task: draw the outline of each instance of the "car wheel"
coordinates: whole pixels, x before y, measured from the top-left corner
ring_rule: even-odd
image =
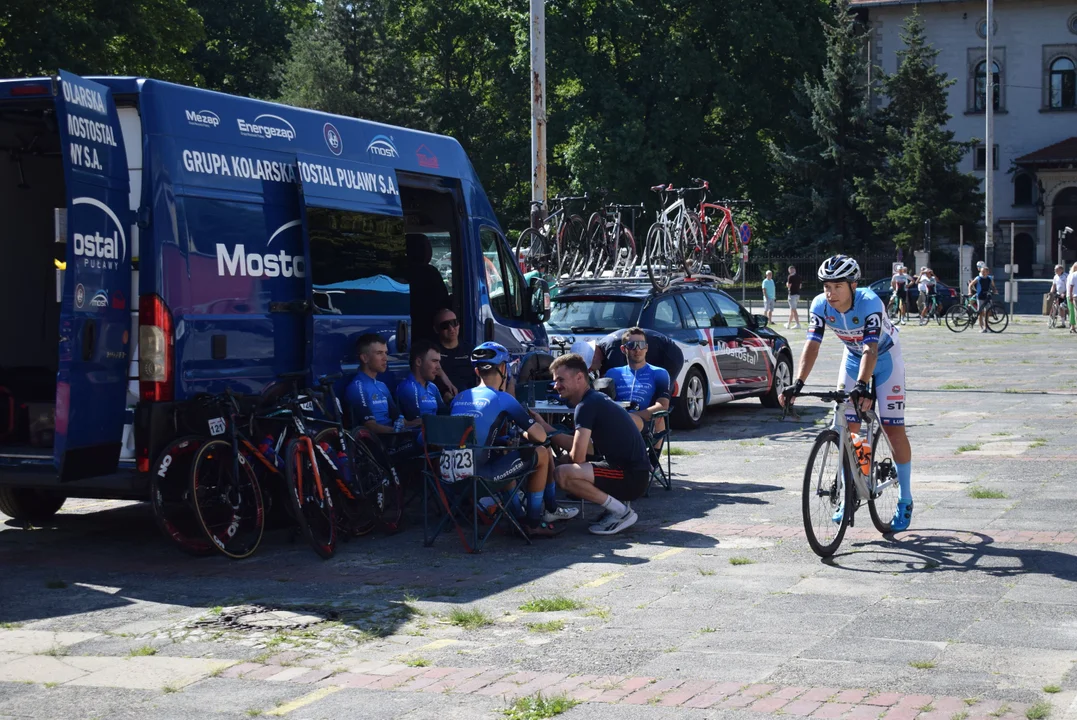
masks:
[[[58,512],[66,500],[66,496],[57,493],[53,491],[28,488],[20,488],[0,487],[0,512],[11,517],[19,522],[39,525],[48,521]]]
[[[672,416],[673,423],[679,429],[695,429],[700,426],[707,399],[706,394],[706,387],[703,376],[698,369],[694,368],[687,373],[680,396],[676,399]]]
[[[791,359],[786,355],[783,354],[778,356],[777,362],[775,366],[772,385],[769,391],[760,397],[761,404],[767,408],[776,408],[780,407],[779,400],[780,395],[785,388],[792,384],[792,376],[793,372]]]

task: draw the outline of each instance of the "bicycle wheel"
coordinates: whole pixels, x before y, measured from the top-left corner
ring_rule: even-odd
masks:
[[[335,554],[336,536],[336,521],[331,494],[321,482],[321,477],[327,477],[323,473],[330,472],[324,460],[315,453],[316,463],[312,461],[312,446],[310,438],[304,436],[290,440],[285,449],[285,472],[289,491],[288,495],[299,529],[316,553],[327,560]]]
[[[897,480],[896,464],[890,444],[881,437],[883,431],[881,426],[877,426],[871,440],[872,456],[871,467],[873,492],[876,496],[869,499],[868,504],[872,522],[878,531],[883,534],[891,533],[891,524],[900,494],[900,490]],[[879,491],[873,489],[885,483],[891,483]]]
[[[956,333],[962,332],[968,328],[970,324],[975,319],[964,306],[958,305],[954,305],[949,308],[945,315],[946,326],[952,331]]]
[[[557,280],[564,276],[573,277],[577,271],[574,266],[583,253],[583,243],[585,228],[583,219],[577,215],[572,215],[562,222],[557,234],[557,241],[555,247],[554,267]]]
[[[855,496],[851,472],[839,451],[838,434],[832,430],[825,430],[817,436],[810,455],[805,472],[802,499],[802,512],[805,531],[811,549],[819,556],[824,558],[832,556],[841,543],[847,528]],[[833,520],[840,507],[844,509],[837,523]]]
[[[895,295],[892,295],[887,307],[888,316],[891,321],[895,321],[899,318],[900,310],[898,301]]]
[[[189,478],[195,455],[207,438],[199,436],[188,436],[173,441],[162,451],[153,467],[151,479],[151,500],[154,518],[161,531],[182,551],[194,556],[206,556],[215,553],[214,545],[210,543],[199,522],[191,500]]]
[[[1052,302],[1049,312],[1048,319],[1048,325],[1049,329],[1053,329],[1057,327],[1058,317],[1059,319],[1058,305],[1056,302]]]
[[[355,435],[358,453],[356,463],[357,471],[362,478],[363,487],[374,497],[374,505],[378,520],[383,529],[393,534],[401,528],[403,512],[403,488],[383,446],[377,438],[364,431],[360,431]]]
[[[672,229],[673,239],[673,247],[676,254],[674,259],[676,271],[682,270],[687,274],[691,275],[700,274],[707,269],[706,261],[710,259],[710,253],[705,246],[706,242],[698,219],[692,212],[682,212],[675,222]]]
[[[237,460],[230,441],[218,439],[208,441],[197,450],[190,476],[190,492],[199,522],[208,538],[219,551],[232,559],[242,559],[254,553],[261,541],[264,531],[265,517],[262,493],[253,470],[242,455]]]
[[[990,332],[999,333],[1003,332],[1008,326],[1010,319],[1008,312],[1002,306],[993,303],[986,312],[985,316],[985,320],[987,327]]]
[[[941,326],[944,322],[943,313],[937,301],[932,303],[931,316],[936,320],[937,324]]]
[[[674,261],[673,257],[674,251],[672,244],[672,237],[667,227],[661,223],[656,223],[649,229],[645,243],[645,259],[648,276],[655,290],[661,292],[667,290],[672,281]]]
[[[344,534],[351,536],[359,536],[367,534],[373,530],[377,521],[372,501],[364,492],[361,480],[358,476],[357,453],[354,440],[345,432],[342,439],[337,428],[324,428],[313,438],[316,449],[329,455],[328,461],[334,463],[335,469],[328,479],[323,472],[322,483],[328,485],[333,497],[333,507],[338,523]]]
[[[521,232],[516,245],[516,259],[524,273],[537,271],[544,275],[549,272],[551,264],[551,248],[547,238],[533,228],[528,228]]]
[[[628,228],[622,227],[618,235],[616,246],[616,257],[613,267],[613,273],[615,277],[622,278],[632,277],[637,266],[638,256],[635,238]]]

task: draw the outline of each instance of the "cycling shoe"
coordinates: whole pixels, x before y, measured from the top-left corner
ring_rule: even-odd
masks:
[[[907,530],[911,523],[911,519],[913,511],[913,501],[899,501],[894,515],[891,521],[891,530],[895,532]]]

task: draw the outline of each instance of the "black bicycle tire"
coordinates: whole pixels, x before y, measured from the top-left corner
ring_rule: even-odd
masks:
[[[336,522],[331,493],[326,491],[323,483],[323,497],[319,500],[300,488],[300,479],[305,487],[315,487],[313,475],[313,471],[309,466],[310,459],[306,452],[302,438],[292,438],[285,447],[285,474],[289,498],[300,532],[314,551],[324,559],[330,559],[335,554],[336,538]],[[311,519],[318,520],[320,526],[317,531],[312,526]],[[309,472],[309,477],[300,477],[301,472],[304,476]]]
[[[1010,320],[1009,314],[1004,307],[996,303],[992,303],[985,312],[984,323],[991,333],[1000,333],[1005,331],[1008,327]],[[997,313],[1002,319],[992,324],[993,313]]]
[[[968,329],[970,323],[969,312],[963,305],[954,305],[949,308],[944,316],[947,327],[953,332],[960,333]]]
[[[233,450],[231,442],[227,440],[215,439],[208,441],[200,447],[191,468],[190,478],[192,503],[207,538],[221,553],[232,559],[241,559],[251,556],[257,549],[264,535],[265,523],[265,513],[261,489],[255,473],[242,455],[238,459],[238,466],[250,487],[255,506],[254,514],[256,533],[252,542],[240,544],[236,541],[237,530],[229,536],[230,542],[226,542],[211,530],[207,522],[207,514],[199,500],[201,488],[208,493],[212,491],[208,479],[203,483],[201,475],[206,473],[203,464],[214,451],[224,453],[228,456],[221,464],[222,468],[233,468],[231,457]],[[237,506],[231,505],[234,513]]]
[[[621,269],[615,276],[622,278],[632,277],[634,269],[638,266],[639,255],[636,240],[630,229],[624,226],[621,226],[618,233],[617,245],[618,261],[614,264]],[[620,261],[620,252],[622,248],[627,250],[623,266]]]
[[[403,489],[389,462],[385,449],[376,437],[359,431],[355,436],[357,446],[361,446],[367,464],[362,471],[372,473],[373,484],[371,489],[375,497],[375,508],[380,526],[388,533],[395,533],[401,528],[403,516]],[[386,462],[379,461],[379,455],[385,456]]]
[[[656,291],[662,292],[669,288],[672,281],[672,239],[668,229],[663,223],[654,223],[649,230],[645,242],[646,262],[648,276],[652,285]],[[663,236],[660,240],[659,235]]]
[[[189,474],[196,452],[207,439],[203,436],[189,435],[172,441],[161,452],[151,469],[151,505],[155,522],[163,534],[184,553],[197,557],[205,557],[216,553],[216,547],[209,540],[199,521],[190,497]]]
[[[371,500],[364,493],[360,483],[357,479],[348,487],[338,470],[334,475],[330,484],[330,490],[334,495],[334,511],[337,517],[338,525],[343,526],[347,534],[354,537],[369,534],[377,525],[377,519]],[[339,447],[337,438],[338,428],[328,427],[321,430],[315,437],[313,442],[318,449],[323,443],[328,445],[332,451],[337,451]],[[356,464],[354,456],[355,452],[355,441],[348,432],[343,432],[345,451],[351,455],[352,471]],[[341,462],[336,458],[335,463]]]
[[[515,249],[515,257],[518,263],[525,265],[524,273],[536,270],[545,276],[548,272],[551,263],[550,252],[550,244],[545,235],[532,228],[525,228],[518,237]],[[546,258],[544,262],[537,266],[532,262],[534,255],[532,249],[536,242],[543,247],[540,255]],[[524,238],[531,238],[531,243],[527,245],[527,257],[521,256],[521,249],[525,247]]]
[[[882,534],[887,534],[892,532],[891,522],[892,518],[886,519],[879,515],[878,509],[876,506],[876,498],[869,498],[868,504],[870,517],[875,528]],[[882,445],[879,437],[883,431],[881,426],[878,426],[874,435],[871,439],[872,456],[871,471],[874,475],[877,471],[878,450]]]
[[[568,273],[571,278],[572,269],[571,264],[566,264],[566,260],[570,257],[574,259],[580,251],[584,230],[584,220],[579,215],[573,214],[562,220],[556,236],[556,280]]]
[[[579,274],[583,275],[590,271],[593,278],[600,277],[608,261],[607,252],[609,241],[605,218],[598,212],[594,212],[588,220],[585,232],[583,245],[586,252],[586,258],[583,265],[579,270]]]
[[[821,558],[831,557],[840,545],[847,530],[855,499],[852,476],[844,454],[840,459],[846,478],[844,485],[844,495],[845,511],[834,539],[828,544],[821,543],[816,536],[811,521],[810,504],[814,496],[814,477],[812,471],[815,459],[820,449],[827,443],[833,443],[836,451],[838,447],[838,435],[836,431],[827,429],[820,433],[815,439],[806,466],[802,491],[802,517],[806,537],[813,552]],[[839,407],[838,412],[842,411]]]

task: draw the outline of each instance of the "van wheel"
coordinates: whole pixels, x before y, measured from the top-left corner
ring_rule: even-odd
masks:
[[[691,430],[699,427],[706,404],[706,387],[701,373],[697,368],[693,368],[687,373],[680,397],[675,399],[671,418],[674,428]]]
[[[52,518],[59,510],[66,500],[66,496],[46,490],[20,488],[0,487],[0,512],[11,517],[19,522],[34,524],[41,524]]]
[[[780,404],[778,399],[783,390],[792,384],[792,365],[791,360],[784,354],[779,356],[774,370],[772,386],[766,394],[760,396],[760,400],[763,406],[767,408],[779,408]]]

